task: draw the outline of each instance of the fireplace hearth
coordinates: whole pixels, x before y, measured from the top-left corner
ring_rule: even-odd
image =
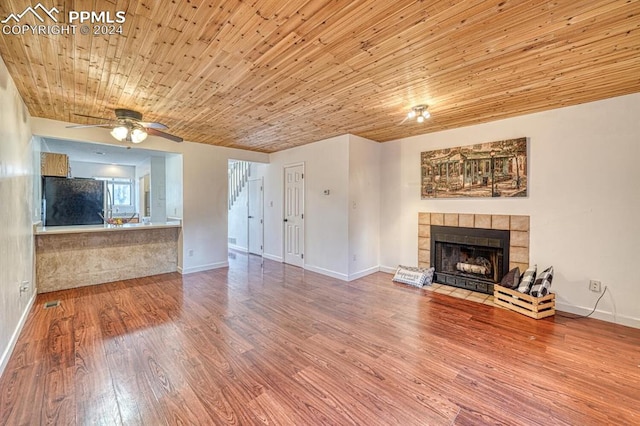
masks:
[[[431,265],[435,267],[434,281],[439,283],[493,295],[493,288],[509,270],[509,258],[510,234],[508,230],[456,227],[432,225],[430,231],[431,239]]]

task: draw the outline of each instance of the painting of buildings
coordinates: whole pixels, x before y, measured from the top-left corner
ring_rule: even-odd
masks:
[[[527,138],[520,138],[465,146],[431,151],[421,152],[421,199],[440,198],[473,197],[527,197]]]

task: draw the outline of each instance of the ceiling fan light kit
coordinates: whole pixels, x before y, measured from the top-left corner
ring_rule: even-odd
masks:
[[[133,128],[130,133],[130,137],[132,142],[135,143],[139,143],[143,141],[147,138],[148,135],[144,128]]]
[[[407,116],[408,119],[413,119],[415,118],[418,123],[423,123],[426,119],[430,118],[431,115],[428,110],[428,105],[419,105],[412,107]]]
[[[128,134],[128,129],[124,126],[118,126],[114,128],[113,128],[111,132],[112,136],[119,141],[121,141],[125,139]]]
[[[106,119],[99,117],[77,114],[76,115],[89,118],[107,121],[110,123],[90,125],[80,125],[66,126],[69,128],[106,127],[112,129],[110,133],[115,139],[121,142],[123,141],[137,144],[145,140],[149,134],[165,138],[177,142],[183,142],[182,138],[160,131],[168,128],[164,124],[153,122],[143,122],[141,113],[136,111],[125,109],[115,109],[116,120]]]
[[[120,125],[112,129],[111,134],[115,139],[121,142],[126,141],[134,143],[139,143],[143,141],[147,138],[148,134],[145,129],[141,126],[137,126],[132,124],[133,125]]]

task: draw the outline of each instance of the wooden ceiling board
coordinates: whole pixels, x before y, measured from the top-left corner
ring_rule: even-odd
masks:
[[[430,1],[400,0],[395,2],[339,0],[313,0],[296,2],[276,0],[237,0],[143,1],[42,0],[46,7],[58,6],[64,16],[68,10],[127,11],[122,35],[0,35],[0,52],[32,116],[85,124],[99,122],[76,114],[113,118],[115,108],[139,109],[146,121],[159,121],[169,126],[169,132],[190,141],[267,152],[277,151],[350,132],[380,142],[628,94],[640,91],[640,1],[561,0],[553,2],[502,0]],[[433,117],[421,125],[404,118],[412,105],[428,103]],[[0,19],[34,5],[28,0],[10,0],[0,3]]]

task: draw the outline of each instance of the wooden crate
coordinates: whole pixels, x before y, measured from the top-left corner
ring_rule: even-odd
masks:
[[[495,284],[494,289],[494,303],[499,306],[512,310],[535,319],[539,319],[551,316],[555,314],[555,294],[551,293],[542,297],[535,297],[521,293],[516,290],[509,289]]]

